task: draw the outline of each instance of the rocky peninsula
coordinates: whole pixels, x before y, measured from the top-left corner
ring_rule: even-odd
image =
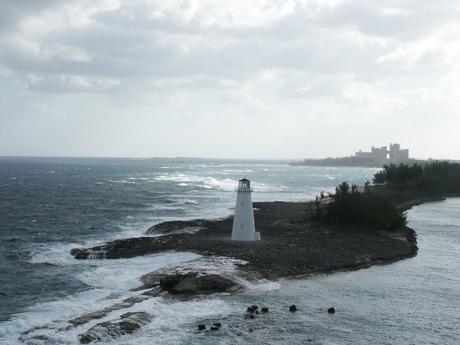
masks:
[[[206,256],[218,256],[234,258],[247,263],[239,267],[242,273],[255,278],[277,279],[283,277],[288,278],[368,267],[375,264],[387,263],[414,256],[417,252],[416,235],[413,230],[405,226],[390,232],[373,230],[347,226],[327,225],[311,221],[310,213],[314,207],[314,202],[258,202],[254,204],[256,226],[262,237],[262,241],[249,243],[230,241],[233,216],[215,220],[170,221],[158,224],[147,230],[150,236],[117,240],[90,248],[74,248],[71,253],[76,259],[121,259],[167,251],[190,251]]]
[[[171,251],[199,253],[198,259],[169,266],[143,275],[135,283],[135,287],[126,292],[125,298],[101,308],[76,316],[57,329],[55,325],[45,326],[60,332],[77,331],[80,343],[91,343],[132,333],[152,321],[156,316],[150,309],[141,306],[152,298],[189,299],[215,293],[233,293],[249,288],[255,284],[250,280],[289,278],[298,278],[316,274],[358,269],[380,264],[385,264],[415,256],[418,249],[415,231],[405,225],[407,220],[404,212],[415,205],[460,194],[460,165],[441,162],[423,166],[413,165],[387,166],[375,175],[372,187],[368,181],[364,187],[350,186],[345,182],[338,186],[335,193],[310,202],[258,202],[253,204],[256,228],[260,232],[262,240],[255,242],[239,242],[230,240],[233,216],[212,220],[202,219],[164,222],[151,227],[143,237],[116,240],[89,248],[75,248],[70,252],[76,260],[120,259]],[[269,312],[269,306],[263,306],[259,311],[257,305],[248,307],[242,320],[233,320],[233,326],[241,332],[252,332],[252,328],[245,321],[264,317]],[[26,344],[48,339],[40,327],[23,333],[21,338]],[[202,323],[195,325],[197,332],[219,330],[225,320],[213,320],[211,326]],[[296,312],[296,305],[291,305],[288,310],[272,312]],[[334,307],[328,305],[327,313],[335,313]],[[130,310],[134,305],[139,305],[140,311]]]

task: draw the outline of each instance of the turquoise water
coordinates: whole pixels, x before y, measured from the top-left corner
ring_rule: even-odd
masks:
[[[460,199],[450,199],[446,201],[427,204],[416,207],[408,213],[409,225],[418,231],[419,252],[416,257],[385,266],[379,266],[352,272],[342,273],[302,280],[281,281],[279,289],[266,292],[250,293],[235,304],[235,309],[243,310],[244,306],[253,303],[267,305],[274,309],[273,316],[267,320],[262,319],[253,326],[254,332],[246,334],[245,341],[255,341],[262,344],[305,344],[310,339],[316,344],[460,344]],[[296,304],[299,310],[296,314],[289,313],[286,308],[291,304]],[[330,305],[336,307],[336,314],[330,315],[325,312]],[[231,344],[235,339],[219,343]],[[200,340],[195,340],[193,344],[200,344]]]
[[[230,213],[235,199],[235,181],[244,176],[251,179],[255,189],[254,200],[302,200],[312,198],[321,191],[329,192],[343,180],[361,184],[372,177],[375,169],[357,168],[291,167],[275,162],[265,162],[164,159],[136,160],[128,159],[4,159],[0,160],[0,303],[0,344],[21,344],[20,334],[35,327],[45,327],[37,333],[48,336],[46,342],[34,340],[30,343],[76,344],[78,335],[92,324],[64,332],[60,329],[70,318],[117,302],[132,295],[129,289],[137,286],[140,275],[165,266],[190,264],[200,266],[216,266],[191,253],[167,253],[126,260],[75,261],[69,254],[71,248],[82,245],[90,245],[111,239],[143,235],[149,226],[168,219],[186,219],[198,217],[221,217]],[[460,199],[451,199],[444,202],[422,205],[408,212],[409,225],[417,230],[420,250],[417,257],[386,266],[302,280],[248,283],[246,292],[233,295],[216,295],[192,301],[175,301],[153,298],[122,312],[144,310],[154,314],[154,321],[135,334],[106,342],[116,344],[305,344],[459,344],[459,300]],[[247,306],[253,303],[270,306],[271,312],[267,316],[248,321],[241,318]],[[196,322],[215,319],[223,321],[224,328],[216,333],[195,333]],[[231,262],[223,261],[216,270],[233,270]],[[328,315],[323,309],[333,305],[337,310],[336,315]],[[286,308],[295,303],[300,311],[291,315]],[[120,314],[113,313],[103,320],[116,318]]]

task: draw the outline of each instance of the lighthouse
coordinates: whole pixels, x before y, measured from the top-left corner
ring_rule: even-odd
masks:
[[[253,208],[251,195],[252,191],[249,180],[245,178],[238,181],[238,186],[236,189],[237,193],[237,197],[232,230],[232,235],[231,239],[237,241],[255,241],[260,240],[260,233],[255,231]]]

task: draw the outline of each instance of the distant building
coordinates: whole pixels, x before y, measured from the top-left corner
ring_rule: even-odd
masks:
[[[392,144],[390,144],[389,157],[390,162],[400,162],[407,161],[409,158],[409,150],[407,149],[400,149],[400,145],[396,143]]]
[[[356,152],[354,157],[359,158],[365,159],[373,161],[377,164],[381,165],[389,163],[398,163],[403,162],[409,160],[409,149],[401,149],[399,144],[396,143],[392,144],[391,143],[388,151],[387,146],[383,146],[379,148],[372,146],[371,151],[367,152],[360,151]]]

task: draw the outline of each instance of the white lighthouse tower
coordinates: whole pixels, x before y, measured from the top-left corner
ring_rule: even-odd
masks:
[[[255,231],[254,219],[252,201],[251,195],[252,191],[249,180],[244,178],[238,181],[237,194],[237,198],[232,230],[232,240],[239,241],[253,241],[260,240],[260,233]]]

